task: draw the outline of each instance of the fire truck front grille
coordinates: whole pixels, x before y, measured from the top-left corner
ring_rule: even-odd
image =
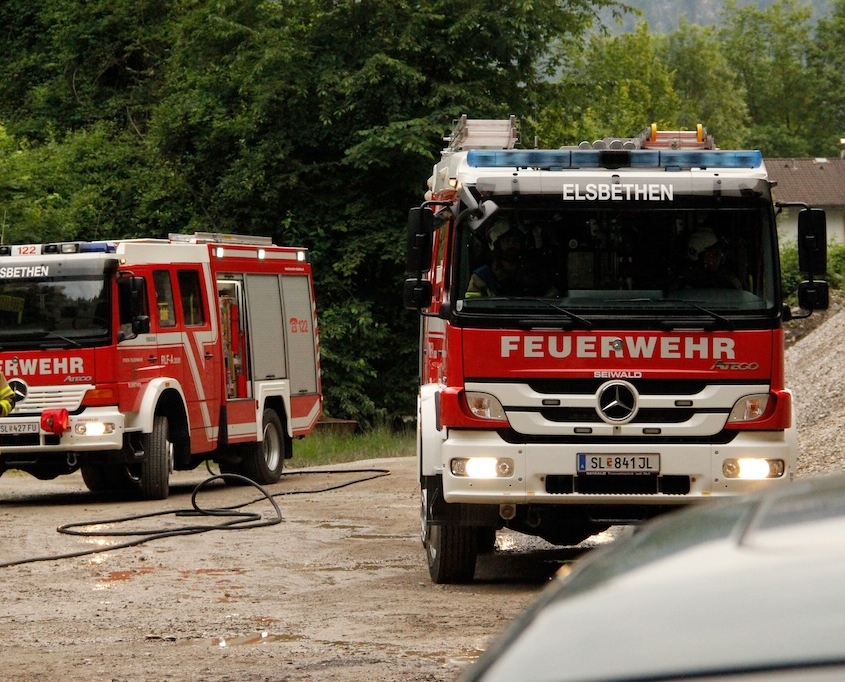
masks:
[[[546,492],[550,494],[634,494],[651,495],[655,494],[676,495],[688,495],[691,489],[690,476],[645,474],[630,475],[626,474],[602,474],[598,475],[580,474],[578,475],[549,475],[545,477]]]
[[[26,398],[18,404],[17,411],[21,413],[40,412],[48,409],[65,408],[70,412],[74,412],[78,410],[87,391],[95,387],[92,385],[81,385],[54,387],[42,387],[32,386],[28,387]]]
[[[603,423],[595,409],[591,408],[548,408],[540,411],[541,415],[546,419],[553,422],[568,423]],[[635,424],[644,423],[683,423],[692,418],[694,413],[691,409],[643,409],[638,412],[636,417],[631,423]]]
[[[694,395],[701,392],[707,385],[705,381],[697,380],[651,379],[634,379],[630,381],[642,395]],[[529,387],[538,393],[549,394],[593,395],[606,380],[602,379],[569,379],[565,380],[553,379],[537,379],[528,382]]]
[[[634,436],[613,438],[612,444],[644,445],[695,444],[716,445],[727,444],[737,437],[739,432],[734,430],[724,430],[714,435],[665,437],[661,436]],[[609,439],[601,436],[525,434],[519,433],[511,428],[497,430],[498,435],[506,442],[512,444],[573,444],[582,445],[586,443],[610,443]]]

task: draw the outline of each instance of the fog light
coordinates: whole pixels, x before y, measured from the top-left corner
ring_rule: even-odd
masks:
[[[778,459],[771,460],[752,458],[725,459],[722,466],[722,472],[725,477],[732,479],[755,480],[761,480],[769,478],[779,478],[783,476],[785,472],[785,461]]]
[[[481,479],[507,478],[512,476],[514,471],[514,463],[512,459],[508,458],[479,457],[471,458],[455,458],[450,461],[450,470],[453,476],[467,477]]]

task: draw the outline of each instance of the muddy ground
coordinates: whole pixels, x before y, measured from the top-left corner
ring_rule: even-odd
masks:
[[[205,469],[178,474],[166,503],[108,499],[88,492],[78,474],[44,482],[23,474],[7,473],[0,478],[0,563],[104,549],[89,555],[32,562],[0,568],[0,679],[9,681],[98,680],[128,682],[265,681],[305,681],[429,682],[453,680],[515,613],[534,598],[561,564],[578,553],[537,543],[522,545],[517,537],[500,534],[498,551],[480,559],[474,585],[440,587],[430,582],[420,541],[414,457],[360,462],[328,469],[364,468],[389,474],[328,491],[324,490],[374,473],[291,474],[269,489],[284,519],[273,525],[158,538],[136,546],[115,549],[115,544],[137,540],[139,536],[114,537],[102,532],[173,531],[190,525],[219,523],[228,519],[170,514],[115,524],[109,520],[164,510],[190,510],[193,490],[210,475]],[[197,493],[197,505],[208,510],[259,500],[240,509],[259,514],[262,523],[277,519],[272,505],[256,488],[227,486],[217,479]],[[92,536],[61,535],[56,528],[71,523],[91,523]]]

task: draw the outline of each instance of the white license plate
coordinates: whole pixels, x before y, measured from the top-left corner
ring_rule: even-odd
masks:
[[[14,422],[0,421],[0,434],[39,433],[40,429],[38,422],[16,423]]]
[[[656,454],[579,454],[577,456],[578,473],[651,473],[658,474],[660,469],[660,456]]]

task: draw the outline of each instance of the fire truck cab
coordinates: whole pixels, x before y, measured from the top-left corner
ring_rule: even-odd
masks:
[[[719,150],[705,130],[661,131],[652,125],[633,138],[609,138],[556,149],[518,149],[516,120],[458,120],[430,180],[426,200],[409,215],[405,307],[421,312],[420,385],[418,401],[418,455],[422,538],[432,579],[439,583],[472,581],[478,553],[492,549],[497,529],[506,528],[570,546],[613,525],[635,523],[678,507],[791,481],[795,473],[797,450],[791,393],[784,383],[783,323],[794,315],[783,299],[771,185],[759,150]],[[798,288],[799,307],[809,311],[827,306],[827,284],[814,278],[826,271],[825,213],[803,206],[799,216],[799,254],[807,280]]]
[[[0,246],[0,367],[18,397],[12,414],[0,422],[0,472],[17,468],[44,480],[79,470],[91,491],[136,488],[147,499],[167,498],[171,471],[191,469],[208,460],[219,463],[221,472],[242,474],[263,485],[278,482],[293,439],[310,433],[321,412],[319,348],[311,266],[306,249],[274,246],[269,238],[210,233],[173,234],[168,238]]]

